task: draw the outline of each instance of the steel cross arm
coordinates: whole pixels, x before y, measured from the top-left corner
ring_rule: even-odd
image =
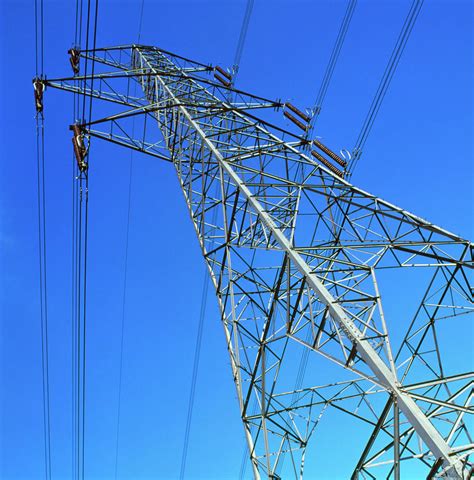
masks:
[[[163,72],[153,69],[156,75],[161,75],[175,77],[178,79],[191,79],[198,82],[202,82],[210,86],[230,92],[238,95],[247,96],[253,99],[267,103],[276,108],[281,108],[284,104],[279,100],[273,100],[238,89],[233,87],[229,87],[206,78],[193,76],[188,74],[182,67],[180,73],[167,72]],[[82,51],[80,56],[88,60],[94,61],[126,71],[127,69],[119,64],[103,58],[92,55],[85,55],[86,51]],[[205,65],[185,58],[157,48],[148,48],[148,50],[155,50],[189,62],[195,63],[203,68],[203,71],[212,71],[215,67]],[[101,50],[100,48],[95,50],[88,50],[87,53],[94,53]],[[138,73],[136,76],[146,76],[151,74]],[[102,51],[107,52],[109,49],[102,49]],[[142,49],[137,50],[142,52]],[[133,48],[137,46],[130,46]]]
[[[378,205],[387,207],[395,211],[399,214],[407,217],[417,225],[433,232],[438,233],[460,243],[469,243],[460,237],[413,214],[367,192],[353,185],[345,179],[337,178],[338,183],[340,188],[347,189],[347,193],[358,194],[367,199],[377,201]],[[208,65],[198,62],[157,47],[133,44],[120,46],[104,48],[97,48],[93,50],[83,50],[80,54],[87,53],[104,52],[121,50],[134,49],[139,52],[160,52],[204,67]],[[309,163],[314,165],[321,170],[334,177],[334,176],[329,170],[306,155],[287,142],[286,146],[289,150]],[[97,56],[90,56],[89,59],[97,62],[108,64],[122,70],[126,70],[128,68],[116,62],[108,62]],[[273,101],[239,90],[233,89],[234,92],[248,95],[256,99],[260,99],[269,102]],[[206,82],[206,79],[184,75],[182,76],[195,82]],[[150,65],[155,75],[159,76],[160,72]],[[301,141],[301,137],[295,134],[288,132],[284,132],[292,135]],[[235,112],[242,117],[249,115],[241,112]],[[266,131],[271,137],[277,139],[270,132]],[[344,197],[342,194],[338,199],[344,201]],[[356,205],[353,200],[349,200],[352,204]],[[387,216],[387,211],[383,213]],[[262,121],[257,118],[256,121]],[[269,123],[268,126],[273,127]],[[331,195],[327,195],[333,198]]]
[[[191,63],[193,63],[201,67],[206,68],[213,68],[212,65],[206,64],[192,60],[186,57],[176,54],[155,46],[146,45],[138,44],[127,44],[111,47],[101,47],[93,49],[85,49],[80,51],[81,54],[89,53],[113,51],[122,50],[137,49],[147,51],[155,51],[163,53],[185,61]]]
[[[153,51],[160,52],[191,63],[208,68],[213,66],[192,60],[186,57],[176,54],[166,50],[152,45],[134,44],[126,44],[110,47],[100,47],[93,49],[84,49],[79,53],[104,52],[122,50],[137,49],[147,51]]]
[[[101,80],[122,79],[124,78],[134,80],[142,76],[147,77],[151,74],[147,73],[141,73],[139,69],[133,69],[129,70],[125,70],[113,71],[102,73],[98,73],[83,75],[78,75],[63,77],[53,78],[49,78],[44,81],[48,82],[68,82],[90,80]]]
[[[440,234],[460,243],[469,244],[474,250],[474,244],[422,218],[383,199],[377,197],[353,185],[345,179],[336,176],[328,169],[323,165],[316,162],[310,157],[297,149],[290,142],[285,142],[287,149],[307,163],[312,165],[336,179],[340,189],[346,189],[346,193],[350,195],[359,195],[363,198],[372,200],[377,202],[378,207],[382,206],[394,211],[405,218],[397,218],[397,220],[408,223],[412,222],[417,226],[424,228],[434,233]],[[258,124],[263,121],[255,116],[254,126],[259,130],[267,134],[271,138],[276,141],[282,141],[271,132],[263,129],[262,125]],[[281,132],[293,137],[304,143],[305,141],[301,136],[287,131],[267,122],[262,122],[268,127],[277,129]],[[363,205],[359,205],[352,199],[346,199],[345,195],[341,195],[336,200],[350,203],[356,206],[364,207]],[[243,119],[246,117],[251,118],[250,113],[236,111],[236,115]],[[247,94],[255,98],[264,98],[255,96],[246,92],[241,92],[234,89],[235,92]],[[186,75],[185,77],[196,83],[196,79]],[[159,75],[155,68],[149,65],[149,68]],[[334,195],[327,193],[327,197],[336,199]],[[386,211],[384,215],[395,218]],[[167,52],[159,49],[154,49],[165,53]],[[311,185],[307,189],[312,190]],[[225,102],[224,104],[230,105]]]
[[[166,106],[159,105],[159,103],[154,103],[156,104],[151,104],[142,106],[128,110],[102,118],[88,122],[82,123],[80,126],[87,127],[101,123],[127,118],[144,114],[151,114],[160,110],[166,109],[170,107],[165,105]]]
[[[172,162],[171,158],[159,154],[151,150],[154,146],[146,143],[145,142],[142,146],[127,142],[118,138],[102,132],[86,129],[85,131],[89,136],[101,139],[115,144],[121,146],[128,148],[132,150],[140,152],[168,162]]]
[[[136,108],[144,107],[147,105],[138,103],[142,99],[136,98],[131,99],[133,100],[127,100],[126,96],[115,93],[116,97],[112,96],[111,92],[107,92],[101,91],[96,89],[92,90],[88,88],[84,88],[77,86],[71,85],[67,83],[57,83],[47,80],[46,79],[45,85],[56,89],[80,94],[86,96],[91,97],[110,102],[118,104]]]
[[[450,447],[411,397],[401,390],[398,379],[381,358],[337,302],[328,290],[317,277],[310,266],[305,261],[292,245],[290,241],[279,229],[262,205],[235,171],[232,165],[228,163],[219,150],[195,121],[185,106],[178,107],[184,116],[213,154],[223,169],[269,230],[287,256],[305,278],[307,283],[317,295],[319,300],[328,307],[332,317],[339,325],[345,334],[354,344],[360,357],[364,360],[380,383],[390,392],[396,400],[399,407],[418,434],[436,458],[442,458],[450,477],[454,479],[463,479],[462,468],[457,457]],[[166,83],[157,74],[156,77],[173,102],[180,103]],[[151,64],[149,69],[154,70]]]

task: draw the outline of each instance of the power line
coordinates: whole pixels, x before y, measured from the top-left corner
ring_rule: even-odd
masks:
[[[72,157],[72,186],[71,190],[72,194],[71,209],[72,207],[71,238],[71,272],[72,276],[71,281],[71,367],[71,385],[72,423],[71,427],[72,433],[71,438],[72,456],[71,460],[72,470],[72,478],[75,478],[75,473],[76,459],[75,455],[76,441],[76,385],[77,380],[76,375],[77,370],[76,359],[77,353],[76,348],[77,344],[76,327],[76,320],[77,302],[76,295],[77,289],[76,280],[77,276],[76,231],[76,206],[77,202],[76,175],[76,164],[73,152]],[[75,121],[76,113],[76,98],[77,94],[75,93],[73,99],[73,122]]]
[[[75,347],[76,343],[75,332],[75,253],[74,241],[75,235],[75,183],[75,167],[74,154],[72,154],[72,186],[71,191],[72,195],[71,208],[72,212],[71,227],[71,295],[71,410],[71,446],[72,450],[71,455],[71,463],[72,473],[71,478],[74,479],[75,463],[75,458],[74,454],[75,450],[75,371]],[[73,122],[75,118],[75,111],[76,99],[74,93],[73,102]]]
[[[332,50],[331,55],[324,74],[313,108],[314,113],[310,123],[311,127],[313,127],[316,120],[321,111],[322,105],[327,93],[341,50],[345,40],[346,36],[357,2],[357,0],[349,0],[347,6],[335,43]]]
[[[331,81],[342,48],[357,4],[357,0],[349,0],[346,9],[335,43],[333,47],[329,61],[324,74],[323,79],[316,98],[313,109],[314,114],[310,123],[311,127],[313,127],[319,115]],[[305,349],[303,352],[301,357],[295,384],[295,390],[299,390],[303,383],[308,363],[309,355],[309,349]]]
[[[89,40],[90,18],[91,2],[92,1],[88,0],[87,5],[86,29],[86,51],[90,50],[89,49]],[[86,55],[84,65],[84,90],[86,90],[87,84],[87,75],[88,59],[88,55]],[[83,101],[81,120],[85,121],[86,101],[86,96],[84,96]]]
[[[89,176],[87,170],[85,173],[85,199],[84,238],[84,254],[83,299],[82,340],[82,430],[82,447],[81,451],[82,479],[84,480],[85,474],[85,430],[86,408],[86,369],[87,365],[86,361],[87,305],[87,281],[88,251],[88,220],[89,210],[88,205],[89,181],[88,183]],[[94,12],[93,37],[93,49],[95,50],[96,46],[98,15],[99,0],[96,0]],[[88,5],[87,44],[89,40],[89,24],[90,2],[89,0]],[[91,95],[89,105],[89,122],[91,121],[92,111],[92,101],[93,97]],[[92,73],[91,90],[93,90],[94,73],[95,61],[92,61]],[[82,183],[82,175],[81,180]]]
[[[71,317],[71,337],[72,343],[71,347],[72,385],[71,391],[72,405],[72,478],[77,478],[75,474],[77,458],[76,456],[77,434],[77,404],[76,400],[77,396],[77,314],[77,274],[78,268],[77,245],[77,218],[78,190],[76,187],[76,161],[73,153],[72,158],[72,200],[71,204],[72,208],[72,265],[71,269],[72,273],[71,286],[72,290],[71,297],[71,306],[72,310]],[[76,101],[73,97],[74,107],[75,111]]]
[[[190,393],[185,431],[181,461],[180,476],[180,480],[184,479],[189,441],[197,379],[202,341],[203,325],[205,314],[208,291],[210,279],[206,270],[204,275],[200,317],[198,327],[196,342],[194,359]],[[235,85],[236,80],[239,69],[251,16],[254,4],[254,0],[248,0],[241,28],[234,58],[232,80],[232,85]],[[216,212],[214,211],[214,218]]]
[[[47,269],[46,226],[45,171],[44,148],[44,127],[43,118],[37,120],[37,192],[38,214],[38,240],[39,254],[40,298],[40,314],[41,336],[43,391],[44,440],[45,444],[45,464],[46,478],[51,479],[51,444],[50,411],[49,365],[48,317],[47,296]]]
[[[353,151],[353,157],[348,170],[350,176],[361,155],[366,142],[374,123],[398,65],[423,4],[423,0],[413,0],[411,6],[389,60],[382,77],[360,132]]]
[[[36,127],[36,150],[37,172],[37,201],[38,235],[39,280],[40,308],[41,350],[43,420],[45,479],[51,479],[51,436],[49,367],[48,312],[47,295],[47,249],[46,226],[46,199],[45,176],[44,131],[44,118],[42,108],[42,99],[43,87],[41,83],[44,70],[44,9],[43,0],[35,0],[34,12],[35,18],[35,48],[36,54],[35,61],[36,77],[34,81],[35,94],[41,99],[37,102]]]
[[[78,172],[78,181],[77,188],[73,187],[73,264],[73,286],[74,292],[72,300],[74,314],[72,340],[74,345],[72,354],[73,360],[73,407],[74,412],[73,425],[73,451],[73,469],[77,479],[85,477],[85,436],[86,414],[86,384],[87,372],[86,351],[87,329],[87,294],[88,238],[88,218],[89,214],[88,201],[88,171],[78,171],[78,167],[73,167],[73,178]],[[93,25],[91,30],[91,1],[88,0],[86,23],[86,52],[89,48],[89,43],[91,40],[94,50],[96,46],[99,2],[95,1]],[[75,41],[82,39],[82,0],[79,7],[78,1],[76,5],[76,22]],[[74,104],[74,115],[79,114],[83,122],[87,115],[85,98],[83,99],[81,115],[79,102]],[[92,112],[92,97],[90,98],[88,113],[90,122]],[[84,70],[84,76],[87,77],[88,59],[86,55]],[[94,73],[94,61],[92,61],[92,77]],[[86,88],[86,79],[84,79],[84,88]]]
[[[79,366],[80,358],[80,323],[79,319],[80,311],[80,270],[81,266],[80,259],[80,244],[79,239],[82,234],[80,230],[79,215],[79,207],[82,211],[82,206],[80,202],[80,196],[82,196],[82,186],[78,184],[78,178],[81,174],[78,170],[75,157],[73,152],[72,157],[72,257],[71,307],[72,309],[71,328],[72,329],[71,336],[72,344],[71,348],[72,380],[72,440],[71,444],[72,450],[72,478],[79,479],[79,469],[80,431],[79,427],[80,411],[80,370]],[[83,0],[76,0],[75,15],[75,23],[74,46],[80,48],[82,40],[83,9]],[[73,123],[77,122],[80,109],[80,98],[78,94],[74,92],[73,103]],[[80,81],[75,81],[77,87]]]
[[[130,216],[131,206],[132,172],[133,173],[132,163],[133,155],[131,151],[130,156],[128,196],[127,221],[126,228],[125,258],[124,259],[124,277],[122,297],[122,307],[121,330],[120,352],[119,375],[118,401],[117,414],[116,444],[115,459],[115,471],[114,478],[117,479],[118,467],[119,435],[120,429],[121,404],[122,388],[123,362],[124,331],[125,319],[126,292],[127,288],[128,261],[129,239]]]
[[[96,46],[97,32],[98,12],[99,2],[100,1],[96,0],[95,5],[95,15],[93,33],[93,49],[95,52]],[[95,62],[96,61],[92,61],[91,78],[91,93],[93,90],[94,80]],[[90,95],[89,106],[89,123],[91,122],[92,114],[93,97],[94,96]]]
[[[254,0],[248,0],[247,2],[243,20],[235,53],[233,65],[233,73],[231,82],[234,87],[239,70],[244,47],[249,25],[251,16],[253,11],[254,4]],[[245,473],[247,461],[248,456],[247,455],[248,448],[247,441],[245,441],[240,472],[240,479],[242,479]]]
[[[254,0],[248,0],[241,28],[237,45],[234,59],[233,68],[232,85],[235,85],[237,74],[238,76],[239,69],[244,47],[248,29],[249,24],[253,9],[254,4]]]
[[[319,115],[331,81],[341,51],[357,4],[357,0],[349,0],[329,60],[313,107],[313,114],[310,123],[312,129]],[[309,357],[309,349],[305,349],[300,360],[295,386],[295,391],[300,389],[304,379]],[[248,458],[248,446],[245,440],[239,478],[242,480],[245,474]]]
[[[138,38],[137,43],[140,43],[142,29],[142,25],[144,8],[144,0],[142,0],[141,5],[140,16],[139,23],[139,27]]]
[[[195,351],[194,355],[190,394],[189,397],[184,439],[183,444],[180,473],[180,480],[183,480],[186,467],[187,456],[192,420],[197,380],[199,369],[200,355],[202,344],[203,329],[206,310],[209,285],[211,279],[206,266],[204,273],[200,313],[196,338]],[[217,219],[217,213],[218,207],[215,206],[212,213],[211,224],[215,226]],[[218,193],[219,184],[216,184],[216,198]]]
[[[204,275],[200,317],[198,326],[193,366],[191,385],[190,393],[183,445],[180,473],[180,480],[184,479],[189,441],[192,419],[197,379],[199,367],[200,353],[202,343],[203,325],[204,320],[210,279],[207,271],[205,270]],[[254,0],[248,0],[247,3],[235,53],[233,66],[232,85],[235,85],[236,80],[239,69],[251,16],[254,4]],[[213,214],[215,223],[216,210],[214,210]]]
[[[121,401],[122,393],[123,361],[124,334],[125,320],[126,293],[127,289],[128,265],[129,236],[130,226],[131,198],[133,170],[133,159],[134,153],[131,149],[130,154],[129,179],[128,192],[126,234],[125,246],[124,269],[124,278],[122,296],[121,336],[120,347],[119,382],[118,395],[117,418],[116,438],[114,479],[117,479],[118,469],[119,437],[120,433]],[[138,34],[138,38],[137,43],[140,43],[144,8],[144,0],[142,0],[140,12]],[[135,116],[132,121],[132,137],[134,136],[135,126]],[[134,95],[136,95],[137,84],[135,82],[134,87]]]
[[[200,314],[195,347],[191,385],[188,405],[187,418],[183,445],[180,474],[180,480],[184,479],[189,441],[192,419],[195,397],[195,393],[199,366],[203,332],[204,320],[206,311],[209,282],[209,275],[207,271],[207,267],[205,267]]]
[[[84,479],[85,463],[85,429],[86,407],[86,321],[87,317],[86,313],[87,303],[87,264],[88,242],[88,176],[86,176],[85,208],[84,249],[84,265],[83,306],[83,320],[82,324],[83,330],[83,341],[82,346],[83,350],[82,355],[82,370],[83,374],[82,389],[82,455],[81,459],[82,467],[82,479]]]

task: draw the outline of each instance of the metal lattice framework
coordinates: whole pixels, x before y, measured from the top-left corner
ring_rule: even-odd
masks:
[[[307,445],[311,436],[318,451],[317,425],[338,410],[370,430],[367,445],[352,446],[361,452],[351,478],[399,478],[405,468],[427,478],[468,478],[472,471],[473,441],[467,427],[472,414],[473,372],[444,370],[442,362],[442,340],[473,312],[472,292],[473,244],[406,211],[349,184],[338,171],[313,154],[307,128],[301,137],[270,121],[286,105],[234,89],[217,71],[226,74],[221,68],[199,63],[154,47],[131,45],[75,52],[75,77],[40,81],[44,85],[107,101],[113,113],[91,123],[79,120],[74,130],[80,175],[87,175],[85,139],[95,136],[173,163],[216,291],[253,470],[254,478],[302,478]],[[78,67],[79,59],[95,63],[95,75],[81,76]],[[132,134],[131,121],[139,117],[143,128]],[[133,84],[141,86],[140,94],[131,94]],[[396,280],[386,280],[393,271]],[[410,297],[402,287],[409,285]]]

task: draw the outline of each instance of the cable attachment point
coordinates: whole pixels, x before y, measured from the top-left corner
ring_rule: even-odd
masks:
[[[85,160],[89,149],[85,145],[84,138],[84,134],[83,127],[78,124],[72,124],[69,129],[73,131],[74,135],[72,139],[74,151],[76,158],[77,164],[80,172],[85,172],[88,168],[88,164]]]
[[[342,178],[344,177],[344,172],[340,170],[333,165],[325,158],[315,150],[311,150],[311,154],[320,162],[326,166],[327,168],[335,174]]]
[[[214,68],[218,73],[214,73],[214,77],[221,83],[225,86],[229,88],[232,84],[232,77],[230,73],[229,73],[221,67],[219,66],[215,66]],[[222,74],[225,78],[221,77]],[[218,74],[220,73],[221,75]]]
[[[285,105],[287,108],[300,117],[305,121],[308,123],[309,123],[311,119],[310,118],[309,116],[300,110],[292,104],[290,102],[286,102]]]
[[[74,73],[76,76],[79,72],[80,53],[80,49],[75,47],[68,50],[68,54],[70,55],[70,58],[69,58],[72,69]]]
[[[313,140],[313,144],[341,166],[344,168],[347,166],[347,162],[319,141],[317,139]]]
[[[287,118],[297,126],[305,132],[308,132],[309,128],[310,127],[306,124],[305,124],[296,118],[287,111],[285,110],[283,113],[286,118]]]
[[[37,113],[41,113],[43,110],[43,93],[45,89],[45,85],[42,79],[37,77],[33,79],[33,84],[35,101],[35,105]]]
[[[301,129],[307,134],[310,129],[310,117],[289,102],[284,103],[285,110],[283,112],[284,116]],[[300,122],[300,120],[288,112],[286,109],[290,110],[303,120],[307,123]]]

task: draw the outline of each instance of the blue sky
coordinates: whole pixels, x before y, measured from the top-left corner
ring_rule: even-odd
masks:
[[[119,460],[119,478],[178,478],[204,266],[193,229],[172,166],[144,156],[133,155],[133,179]],[[468,1],[426,1],[353,178],[355,184],[464,237],[472,239],[472,3]],[[35,59],[33,1],[4,0],[0,4],[0,136],[2,152],[0,174],[0,477],[7,480],[43,478],[43,451],[36,203],[35,123],[32,84]],[[95,141],[92,153],[93,171],[90,182],[90,219],[86,475],[87,479],[113,479],[117,422],[117,393],[128,180],[130,152]],[[70,366],[71,224],[70,125],[73,100],[62,92],[48,90],[45,97],[50,346],[52,473],[54,479],[71,478],[71,373]],[[340,1],[255,1],[238,81],[240,87],[268,97],[290,99],[301,108],[312,106],[347,3]],[[333,149],[352,148],[411,1],[359,1],[316,131]],[[187,469],[189,479],[238,479],[244,442],[226,348],[216,304],[210,291]],[[245,8],[245,1],[145,1],[141,40],[201,61],[231,65]],[[45,1],[45,71],[49,77],[71,74],[66,52],[74,38],[74,1]],[[138,35],[140,1],[100,1],[98,46],[133,43]],[[337,465],[307,461],[309,478],[346,478],[354,459],[344,458]],[[344,419],[334,425],[337,433]]]

